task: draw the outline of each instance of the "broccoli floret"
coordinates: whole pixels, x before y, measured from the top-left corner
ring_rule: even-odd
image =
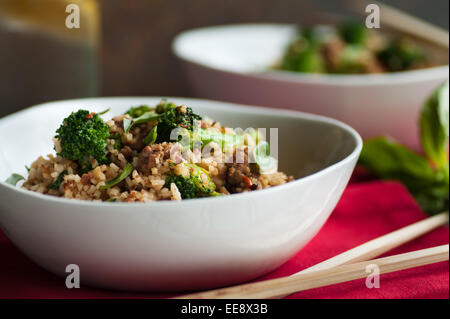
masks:
[[[132,107],[124,114],[128,114],[133,118],[137,118],[141,116],[145,113],[152,111],[153,109],[146,105],[142,105],[137,107]]]
[[[170,137],[171,133],[175,128],[180,127],[187,129],[189,132],[193,132],[194,126],[194,122],[202,119],[201,117],[193,112],[191,108],[183,106],[176,106],[175,104],[163,101],[156,108],[156,113],[161,114],[158,120],[157,135],[156,143],[167,142],[171,141]]]
[[[318,28],[312,27],[304,27],[301,31],[299,35],[301,39],[302,38],[305,39],[311,45],[319,45],[322,43],[323,39],[323,35],[319,30]]]
[[[80,166],[83,172],[87,171],[91,169],[90,158],[96,159],[99,164],[108,163],[108,159],[106,155],[107,140],[111,134],[108,126],[97,114],[84,110],[80,110],[65,118],[61,126],[57,129],[55,138],[59,140],[61,147],[61,151],[57,154],[69,160],[76,161]]]
[[[368,64],[369,62],[365,56],[368,56],[368,51],[364,47],[357,45],[347,45],[341,53],[339,63],[330,71],[334,73],[349,74],[367,73]]]
[[[358,22],[346,22],[341,25],[338,30],[340,35],[345,42],[351,44],[361,44],[359,45],[365,44],[368,38],[368,31],[364,24],[362,24]]]
[[[378,58],[383,65],[391,72],[400,71],[406,70],[412,67],[417,63],[419,63],[425,60],[425,55],[421,49],[417,46],[410,42],[405,40],[395,40],[390,43],[387,47],[378,53]]]
[[[323,57],[320,51],[320,47],[314,44],[309,42],[306,38],[301,38],[292,44],[288,49],[282,61],[281,68],[283,70],[302,72],[313,73],[323,73],[325,70],[325,62]]]
[[[216,186],[211,180],[207,171],[198,166],[194,164],[182,164],[186,165],[189,170],[189,176],[185,177],[180,175],[176,175],[173,171],[166,177],[165,183],[165,187],[170,189],[170,185],[173,183],[176,185],[183,199],[189,199],[208,196],[216,196],[219,194],[215,190]]]

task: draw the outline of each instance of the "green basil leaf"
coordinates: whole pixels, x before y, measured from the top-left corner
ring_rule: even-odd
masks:
[[[420,131],[423,149],[426,154],[433,162],[438,167],[443,169],[448,162],[447,155],[447,142],[449,135],[449,82],[447,81],[446,83],[438,88],[426,102],[422,111],[420,119]]]
[[[270,149],[269,144],[265,141],[260,141],[257,146],[253,149],[253,157],[258,167],[260,173],[265,174],[276,172],[278,164],[278,161],[274,158],[270,156]]]
[[[446,185],[440,184],[442,185],[436,185],[429,187],[425,188],[421,191],[413,194],[415,198],[423,210],[431,214],[435,214],[440,213],[444,211],[449,211],[449,191],[448,184]]]
[[[121,174],[120,174],[115,178],[111,180],[106,182],[105,185],[101,186],[100,187],[101,190],[104,190],[109,188],[119,183],[123,180],[128,176],[130,175],[133,169],[133,167],[129,162],[124,169]]]
[[[259,142],[264,140],[264,135],[260,132],[257,130],[253,128],[250,128],[245,130],[245,133],[251,137],[257,145]]]
[[[128,118],[123,118],[123,129],[125,133],[128,133],[132,126],[132,120]]]
[[[194,129],[193,137],[193,141],[201,141],[202,145],[205,146],[212,142],[216,143],[224,150],[229,147],[233,147],[241,145],[244,145],[244,135],[240,134],[230,134],[222,133],[217,131],[200,128]]]
[[[136,118],[142,115],[147,112],[154,111],[155,109],[150,107],[147,105],[142,105],[137,107],[132,107],[124,114],[129,114],[132,118]]]
[[[359,160],[360,164],[367,167],[373,172],[383,178],[392,178],[406,176],[411,176],[424,179],[433,180],[435,173],[429,165],[426,159],[417,154],[400,144],[384,137],[367,140],[364,144]]]
[[[415,198],[424,211],[432,214],[440,212],[448,209],[449,188],[448,175],[444,169],[435,170],[431,167],[426,159],[397,143],[386,138],[375,138],[365,142],[358,162],[383,179],[388,179],[400,181],[404,184]]]
[[[133,126],[135,125],[144,123],[157,120],[157,119],[162,115],[151,112],[147,112],[136,118],[132,120],[127,118],[124,118],[123,123],[125,132],[128,133],[132,127]]]
[[[16,186],[19,181],[21,180],[25,180],[25,179],[22,175],[14,173],[9,177],[9,178],[5,180],[5,182],[11,185]]]
[[[133,121],[133,125],[135,125],[152,121],[157,120],[162,115],[151,112],[147,112],[145,113],[137,118],[136,117]]]
[[[150,145],[154,143],[156,141],[157,137],[157,125],[155,125],[152,129],[147,135],[144,139],[145,146],[146,145]]]
[[[440,171],[433,170],[426,159],[394,141],[384,138],[375,138],[365,142],[358,162],[383,179],[388,179],[397,180],[401,182],[410,190],[413,195],[417,195],[429,188],[436,185],[445,185],[445,175]]]

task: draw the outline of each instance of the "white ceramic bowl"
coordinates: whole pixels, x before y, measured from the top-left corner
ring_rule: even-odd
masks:
[[[182,60],[190,87],[194,96],[233,102],[281,108],[287,108],[329,116],[345,122],[353,127],[365,138],[387,134],[414,148],[419,148],[418,127],[419,112],[425,100],[434,89],[449,77],[448,52],[429,48],[434,60],[444,65],[422,70],[375,75],[322,75],[281,71],[267,71],[282,55],[287,45],[296,34],[296,26],[280,24],[243,24],[241,25],[215,26],[183,32],[174,39],[173,48],[175,55]]]
[[[0,227],[17,247],[38,264],[55,274],[64,275],[67,264],[76,264],[80,266],[81,283],[119,289],[165,291],[207,288],[245,281],[269,272],[283,263],[307,243],[320,229],[337,203],[350,177],[360,152],[362,143],[358,133],[346,125],[328,118],[296,112],[249,107],[197,99],[171,98],[169,100],[191,106],[199,113],[219,120],[225,125],[236,127],[278,128],[280,169],[299,178],[294,182],[264,190],[215,198],[193,199],[180,202],[128,203],[104,203],[58,198],[32,192],[0,182]],[[26,174],[24,165],[30,165],[38,156],[52,153],[52,136],[64,117],[74,110],[84,108],[97,112],[111,108],[105,119],[124,112],[129,107],[143,104],[156,105],[161,98],[104,98],[72,100],[42,104],[0,119],[0,180],[4,181],[12,172]]]

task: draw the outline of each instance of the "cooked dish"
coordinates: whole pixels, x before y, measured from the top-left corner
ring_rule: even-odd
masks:
[[[191,108],[163,101],[154,108],[145,105],[130,108],[127,112],[104,122],[100,116],[108,111],[96,114],[83,109],[69,115],[57,130],[54,139],[55,155],[49,154],[48,158],[40,157],[28,168],[29,174],[22,187],[29,190],[45,194],[68,198],[105,201],[140,202],[163,200],[176,200],[225,195],[257,190],[286,183],[294,179],[277,170],[277,160],[270,156],[269,144],[264,141],[262,131],[251,128],[241,131],[222,126],[219,122],[197,115]],[[13,175],[10,182],[17,183],[18,177]]]
[[[334,28],[315,27],[303,29],[298,36],[288,47],[281,61],[274,67],[277,69],[300,72],[315,73],[353,74],[379,73],[403,71],[423,68],[432,66],[424,50],[407,37],[395,37],[369,29],[364,25],[358,23],[348,22]]]

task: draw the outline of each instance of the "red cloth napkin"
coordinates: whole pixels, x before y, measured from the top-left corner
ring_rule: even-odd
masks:
[[[403,186],[397,183],[376,181],[364,182],[358,179],[359,183],[353,182],[347,188],[337,207],[318,235],[304,248],[278,269],[261,279],[274,278],[291,274],[329,258],[365,242],[422,219],[426,217]],[[116,292],[82,286],[80,289],[66,289],[65,279],[52,275],[31,262],[12,245],[0,231],[0,298],[151,298],[156,296],[151,294]],[[383,275],[380,278],[380,288],[367,288],[363,279],[321,288],[314,289],[292,295],[288,298],[449,298],[449,263],[445,262]],[[449,243],[449,231],[447,227],[441,227],[388,253],[388,255],[401,253]]]

